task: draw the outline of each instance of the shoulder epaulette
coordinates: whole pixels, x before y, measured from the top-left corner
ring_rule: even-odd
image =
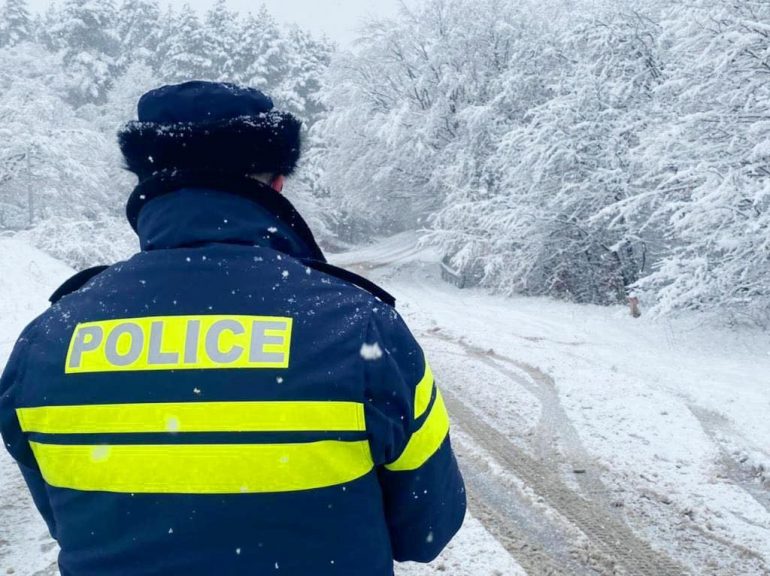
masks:
[[[311,260],[303,260],[303,263],[309,267],[352,284],[363,290],[368,292],[386,304],[392,307],[396,307],[396,298],[388,292],[373,282],[359,275],[342,268],[337,267],[326,262]]]
[[[49,297],[49,302],[54,305],[66,296],[75,292],[84,286],[89,281],[109,268],[109,266],[102,265],[87,269],[77,273],[65,282]]]

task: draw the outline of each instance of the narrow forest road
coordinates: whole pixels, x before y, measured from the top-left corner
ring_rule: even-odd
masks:
[[[708,482],[730,491],[730,497],[741,502],[708,502],[698,510],[687,503],[704,495],[701,484],[677,494],[677,479],[664,477],[655,469],[645,469],[645,455],[642,449],[635,467],[613,469],[611,455],[585,446],[583,437],[613,435],[612,422],[593,421],[593,429],[569,414],[562,402],[566,389],[551,374],[550,362],[530,363],[522,350],[528,346],[563,358],[568,372],[587,359],[598,375],[602,358],[595,358],[590,343],[569,333],[573,318],[534,314],[524,318],[506,312],[519,306],[521,301],[497,299],[494,310],[484,310],[488,297],[440,283],[437,258],[421,252],[413,241],[404,239],[339,257],[335,261],[382,284],[400,299],[399,307],[425,349],[444,394],[452,418],[454,443],[467,483],[471,513],[529,575],[668,576],[703,574],[731,576],[770,575],[770,519],[765,502],[770,490],[762,464],[733,463],[733,442],[746,441],[740,434],[722,438],[703,424],[707,413],[715,421],[711,408],[698,410],[698,399],[683,398],[683,392],[670,390],[673,413],[683,403],[700,434],[654,437],[648,428],[631,424],[626,436],[641,446],[692,441],[694,453],[703,449],[715,469],[705,472]],[[594,407],[576,390],[567,394],[586,413]],[[611,363],[605,368],[611,379],[625,380],[624,369]],[[718,529],[713,518],[728,520],[717,504],[730,510],[735,517]],[[755,458],[767,458],[768,445],[760,446]],[[692,462],[693,475],[703,472],[700,462]],[[659,405],[655,409],[666,416],[669,406]],[[688,464],[680,459],[672,468],[683,468]],[[702,447],[703,435],[713,445]],[[761,399],[770,406],[770,393]],[[594,409],[597,420],[605,417]],[[664,459],[657,451],[652,459]],[[428,570],[411,573],[434,574]]]

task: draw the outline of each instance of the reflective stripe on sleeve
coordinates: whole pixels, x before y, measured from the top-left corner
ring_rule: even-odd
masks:
[[[415,391],[414,419],[419,419],[425,412],[428,409],[432,395],[434,384],[434,378],[430,367],[426,360],[425,365],[425,373],[422,379],[418,384]]]
[[[435,454],[441,446],[449,432],[449,417],[442,396],[437,388],[435,401],[429,415],[421,428],[412,435],[402,455],[394,462],[385,466],[388,470],[398,472],[417,470]]]
[[[55,445],[30,442],[45,481],[51,486],[76,490],[122,493],[222,494],[291,492],[329,487],[351,482],[368,474],[374,467],[368,442],[321,441],[312,443],[290,444],[220,445]]]
[[[246,432],[365,431],[364,404],[349,402],[209,402],[193,403],[178,403],[66,406],[56,406],[17,409],[17,413],[22,430],[29,433],[60,434],[120,433]]]

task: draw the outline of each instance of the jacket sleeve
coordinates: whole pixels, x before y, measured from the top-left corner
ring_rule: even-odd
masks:
[[[5,447],[17,463],[24,479],[28,486],[35,504],[46,523],[52,537],[56,539],[56,528],[45,482],[25,434],[22,432],[16,411],[16,399],[28,359],[28,351],[34,324],[27,327],[18,340],[13,350],[0,379],[0,431]]]
[[[367,422],[374,461],[377,466],[393,554],[396,561],[429,562],[436,558],[460,528],[465,517],[466,501],[464,485],[450,442],[448,415],[440,392],[434,382],[433,375],[421,349],[399,315],[390,307],[383,305],[373,310],[362,351],[364,360],[368,395]]]

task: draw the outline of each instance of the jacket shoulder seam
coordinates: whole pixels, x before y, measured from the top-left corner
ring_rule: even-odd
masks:
[[[69,278],[50,296],[49,301],[52,304],[56,304],[65,297],[81,289],[91,280],[106,270],[111,266],[104,265],[100,265],[80,271]]]
[[[387,305],[395,309],[396,305],[396,298],[384,289],[372,281],[360,275],[343,268],[324,262],[302,259],[301,262],[310,268],[333,277],[347,285],[355,287],[362,291],[366,292],[380,303]]]

